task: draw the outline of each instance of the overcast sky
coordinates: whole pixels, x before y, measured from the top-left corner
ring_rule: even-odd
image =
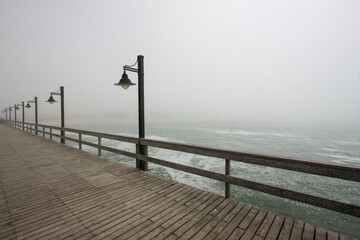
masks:
[[[59,119],[60,103],[52,105],[45,103],[51,91],[57,91],[62,84],[65,88],[66,121],[114,119],[118,118],[131,121],[137,118],[137,87],[131,87],[127,91],[113,85],[120,80],[123,65],[136,63],[136,55],[145,55],[145,108],[147,121],[168,120],[244,120],[360,121],[360,0],[278,0],[218,0],[129,1],[51,0],[0,0],[0,109],[38,96],[40,121]],[[137,83],[137,74],[128,72],[129,78]],[[33,121],[32,110],[27,110],[28,121]]]

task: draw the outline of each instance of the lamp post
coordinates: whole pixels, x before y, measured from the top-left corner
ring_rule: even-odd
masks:
[[[139,132],[139,138],[145,138],[145,128],[144,105],[144,56],[138,54],[137,58],[137,62],[133,65],[130,66],[126,65],[122,67],[124,71],[122,77],[119,82],[114,85],[123,87],[125,90],[129,87],[136,84],[132,83],[128,77],[126,71],[134,72],[138,74],[138,102]],[[137,167],[141,170],[147,171],[148,167],[148,163],[141,160],[137,160]],[[147,146],[139,144],[138,149],[138,153],[142,155],[147,155]],[[137,64],[139,68],[133,68]]]
[[[22,125],[23,129],[24,131],[25,129],[25,123],[24,125],[25,121],[25,115],[24,106],[24,102],[23,100],[21,105],[22,107],[22,117],[23,127]]]
[[[11,113],[12,109],[11,111],[11,106],[9,106],[9,119],[11,122]]]
[[[19,109],[18,105],[20,104],[14,104],[14,108],[15,118],[15,122],[17,122],[17,116],[16,111],[19,110]]]
[[[60,95],[61,97],[61,128],[64,128],[65,126],[64,109],[64,87],[62,86],[60,86],[60,89],[56,92],[51,92],[50,95],[49,99],[46,101],[50,103],[50,104],[54,104],[52,103],[56,102],[54,98],[53,99],[53,95]],[[63,129],[61,131],[61,143],[65,144],[65,133]]]
[[[16,121],[17,123],[17,115],[16,111],[19,110],[19,106],[22,106],[22,109],[23,113],[22,111],[23,123],[24,121],[24,102],[21,103],[23,104],[14,104],[15,121],[15,126],[17,125]]]
[[[34,103],[35,105],[35,131],[37,136],[38,134],[38,104],[37,97],[34,97],[34,100],[29,100],[27,103],[26,108],[31,108],[31,107],[30,103]]]

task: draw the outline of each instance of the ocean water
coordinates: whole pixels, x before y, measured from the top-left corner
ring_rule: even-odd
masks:
[[[355,124],[290,124],[268,123],[222,122],[164,122],[146,124],[146,138],[218,148],[311,160],[360,166],[360,126]],[[306,174],[249,164],[239,163],[231,161],[231,175],[255,181],[354,204],[360,205],[360,183]],[[262,193],[236,186],[231,186],[231,198],[274,212],[338,232],[360,238],[360,218],[358,218]],[[225,173],[225,160],[168,150],[149,147],[149,156],[220,173]],[[203,189],[220,195],[224,195],[225,184],[221,182],[149,163],[149,171],[167,178]],[[137,137],[137,124],[108,123],[86,123],[69,125],[67,127]],[[102,144],[116,148],[134,152],[136,147],[132,144],[103,139]],[[103,156],[135,167],[135,160],[124,156],[103,151]],[[83,150],[97,154],[97,149],[83,145]],[[88,141],[97,142],[97,138],[84,136],[83,139]],[[67,140],[68,145],[77,147],[77,144]],[[67,133],[68,137],[77,137],[77,134]]]

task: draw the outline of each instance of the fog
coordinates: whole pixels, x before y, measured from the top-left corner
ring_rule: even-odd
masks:
[[[360,0],[281,1],[253,0],[229,1],[198,0],[158,1],[103,1],[75,0],[55,1],[1,0],[0,6],[0,109],[38,97],[39,101],[39,123],[53,121],[57,123],[60,117],[60,102],[51,105],[45,102],[53,91],[65,86],[65,115],[68,123],[82,121],[134,121],[137,117],[137,85],[125,90],[114,85],[121,78],[123,65],[135,64],[137,55],[143,55],[145,62],[145,103],[146,121],[219,120],[235,121],[244,120],[323,122],[321,121],[358,122],[360,118]],[[33,108],[26,110],[26,120],[33,121]],[[137,74],[128,72],[129,78],[137,84]],[[53,96],[59,101],[59,96]]]

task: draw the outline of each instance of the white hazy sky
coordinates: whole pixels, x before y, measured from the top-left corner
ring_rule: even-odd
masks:
[[[126,91],[113,85],[120,80],[123,65],[135,63],[137,55],[145,55],[145,107],[147,121],[163,119],[251,120],[350,121],[360,121],[360,0],[352,0],[183,0],[164,1],[156,0],[106,1],[80,0],[0,0],[0,109],[38,96],[40,120],[59,119],[60,103],[52,105],[45,103],[51,91],[57,91],[62,84],[65,88],[66,119],[70,121],[81,120],[113,119],[118,118],[132,120],[137,118],[137,87],[131,87]],[[134,83],[138,81],[135,73],[127,73]],[[28,121],[33,121],[32,110],[27,110]]]

